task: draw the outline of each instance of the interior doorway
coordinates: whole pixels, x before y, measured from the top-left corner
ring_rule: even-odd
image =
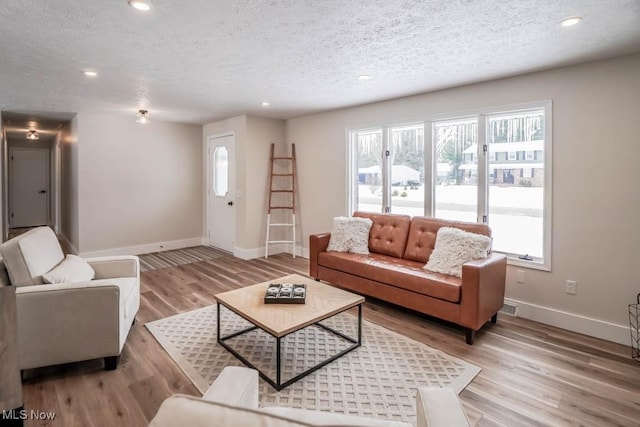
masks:
[[[207,215],[207,239],[209,245],[233,253],[235,246],[235,186],[235,137],[233,133],[215,135],[207,137]]]
[[[49,225],[51,221],[50,149],[44,148],[33,148],[11,147],[9,151],[9,229]]]

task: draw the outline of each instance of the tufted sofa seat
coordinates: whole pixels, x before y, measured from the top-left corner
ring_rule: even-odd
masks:
[[[455,227],[469,232],[491,236],[491,229],[485,224],[459,222],[423,217],[411,217],[403,215],[355,212],[353,216],[370,218],[373,222],[369,237],[369,255],[327,251],[330,233],[310,235],[310,276],[318,280],[324,280],[349,290],[374,297],[461,325],[465,328],[467,344],[473,344],[475,331],[479,330],[488,320],[496,321],[498,311],[504,303],[506,268],[506,256],[492,253],[485,259],[473,261],[462,266],[462,278],[433,272],[423,269],[433,251],[438,230],[442,227]]]

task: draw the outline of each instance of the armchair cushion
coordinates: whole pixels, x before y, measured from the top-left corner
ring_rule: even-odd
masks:
[[[454,391],[449,388],[425,387],[417,390],[417,424],[421,427],[437,427],[441,426],[454,427],[468,427],[471,425],[462,404]]]
[[[69,254],[57,267],[42,275],[43,281],[50,284],[70,283],[91,280],[95,277],[95,272],[91,266],[83,259],[75,255]]]
[[[43,283],[42,275],[51,270],[64,259],[64,255],[54,232],[48,227],[39,227],[10,240],[0,246],[0,251],[10,279],[13,286],[22,286],[37,285]]]
[[[265,413],[256,409],[251,409],[213,402],[185,395],[174,395],[163,402],[154,418],[150,422],[149,427],[174,427],[178,425],[193,427],[212,427],[216,426],[237,427],[257,426],[264,427],[311,427],[309,424]]]

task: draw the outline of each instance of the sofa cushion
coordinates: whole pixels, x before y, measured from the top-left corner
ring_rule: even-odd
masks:
[[[412,427],[412,425],[407,423],[396,421],[361,417],[328,412],[322,411],[306,410],[296,408],[280,407],[263,407],[263,412],[297,420],[304,423],[315,426],[334,426],[357,427]]]
[[[382,283],[439,299],[455,303],[460,302],[461,288],[461,278],[441,274],[429,271],[423,269],[423,264],[413,261],[378,254],[362,255],[332,252],[321,252],[318,257],[318,264],[325,267],[377,281]]]
[[[485,235],[491,237],[491,231],[488,225],[484,224],[452,221],[423,217],[414,217],[411,221],[404,257],[406,259],[423,263],[427,262],[435,246],[437,232],[442,227],[455,227],[471,233]]]
[[[43,281],[50,284],[69,283],[86,281],[91,280],[95,277],[95,272],[91,266],[83,259],[75,255],[69,254],[60,264],[48,272],[42,275]]]
[[[29,231],[2,244],[0,251],[11,282],[15,286],[22,286],[43,284],[42,275],[52,269],[64,259],[64,255],[54,232],[48,227],[40,227]]]
[[[348,252],[363,254],[369,254],[368,245],[370,228],[372,224],[371,220],[367,218],[355,217],[350,218],[344,217],[337,217],[333,219],[333,226],[327,251]]]
[[[446,227],[441,227],[438,232],[435,247],[427,263],[424,268],[432,271],[455,276],[462,277],[462,265],[473,260],[482,259],[487,257],[491,244],[491,239],[486,236],[478,234],[466,232],[458,228]]]
[[[355,212],[353,217],[362,217],[371,219],[373,223],[369,235],[369,252],[402,258],[405,248],[411,220],[411,217],[406,215],[380,214],[361,212]]]

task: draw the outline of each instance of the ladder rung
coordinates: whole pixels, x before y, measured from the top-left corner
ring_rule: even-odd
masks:
[[[294,175],[290,173],[288,174],[281,174],[273,173],[272,176],[292,176]]]
[[[270,192],[277,193],[291,193],[294,191],[292,190],[273,190]]]
[[[293,207],[283,206],[271,206],[270,209],[293,209]]]
[[[269,241],[266,243],[293,243],[293,241],[291,240],[278,240],[274,241]]]
[[[294,158],[290,157],[273,157],[274,160],[291,160]]]
[[[268,225],[272,226],[294,226],[294,224],[288,223],[272,223]]]

